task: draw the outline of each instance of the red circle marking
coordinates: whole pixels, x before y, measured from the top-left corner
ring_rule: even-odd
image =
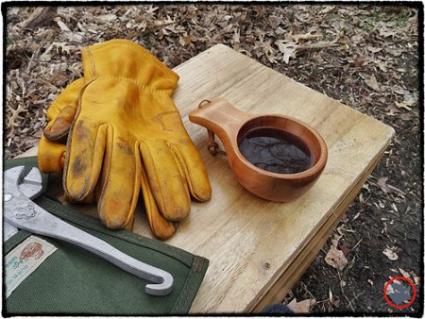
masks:
[[[417,290],[416,292],[416,287],[412,280],[411,279],[404,276],[395,276],[393,277],[392,277],[385,283],[384,288],[384,298],[388,305],[399,310],[402,310],[408,308],[412,305],[416,298]],[[407,283],[412,289],[412,296],[408,303],[399,305],[394,303],[391,299],[387,294],[388,287],[395,281],[403,281]]]

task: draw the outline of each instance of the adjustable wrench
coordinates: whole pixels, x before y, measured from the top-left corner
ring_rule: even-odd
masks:
[[[101,257],[122,269],[139,277],[152,282],[145,286],[145,292],[150,295],[161,296],[169,294],[172,289],[174,280],[172,275],[165,271],[145,263],[125,254],[104,241],[81,230],[65,222],[53,215],[34,203],[31,199],[37,197],[42,191],[41,176],[40,172],[37,168],[33,168],[26,176],[23,176],[24,166],[19,166],[8,169],[4,173],[4,210],[5,230],[13,231],[13,226],[37,234],[54,238],[68,242],[85,249]]]

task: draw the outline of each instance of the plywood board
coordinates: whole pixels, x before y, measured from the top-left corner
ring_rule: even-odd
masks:
[[[255,309],[274,296],[279,296],[279,289],[288,284],[285,273],[290,273],[290,264],[305,265],[310,261],[299,257],[316,248],[340,215],[359,190],[358,185],[363,182],[383,152],[394,132],[392,128],[330,98],[288,78],[223,45],[216,45],[174,69],[181,77],[179,87],[174,96],[189,134],[200,150],[209,174],[213,190],[213,197],[209,203],[193,203],[190,217],[180,224],[176,235],[166,242],[173,245],[210,259],[210,266],[191,309],[192,313],[219,312],[240,312]],[[255,197],[243,189],[236,181],[224,155],[214,157],[209,154],[206,147],[207,139],[206,130],[189,122],[187,114],[203,99],[211,99],[220,95],[242,110],[260,114],[271,113],[287,114],[308,123],[321,133],[330,148],[328,164],[319,180],[309,192],[294,202],[283,204],[269,202]],[[134,231],[149,237],[149,230],[141,212],[137,217]]]

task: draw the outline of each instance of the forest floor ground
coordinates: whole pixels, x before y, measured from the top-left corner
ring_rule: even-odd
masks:
[[[422,301],[423,225],[422,136],[421,80],[422,74],[419,65],[418,21],[422,8],[418,6],[330,5],[267,4],[219,5],[193,4],[160,4],[51,7],[43,12],[41,18],[34,20],[34,7],[7,7],[6,16],[6,88],[4,134],[4,158],[11,158],[34,146],[37,142],[46,123],[45,110],[67,83],[81,76],[80,48],[112,38],[125,38],[133,40],[148,48],[170,67],[174,67],[217,43],[223,43],[300,82],[393,127],[396,133],[384,156],[313,263],[284,301],[314,299],[312,308],[307,310],[316,313],[379,313],[398,312],[386,303],[383,296],[384,283],[392,276],[402,274],[416,283],[419,292],[418,300],[403,313],[418,313]],[[344,253],[347,263],[338,269],[327,263],[325,258],[332,246]]]

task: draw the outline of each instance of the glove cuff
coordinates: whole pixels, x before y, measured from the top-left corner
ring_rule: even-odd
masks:
[[[169,90],[173,91],[176,87],[179,76],[163,64],[153,55],[147,50],[141,46],[131,41],[122,39],[114,39],[82,49],[82,57],[84,73],[84,78],[89,81],[102,76],[109,76],[128,79],[135,81],[141,86],[148,86],[160,90]]]

